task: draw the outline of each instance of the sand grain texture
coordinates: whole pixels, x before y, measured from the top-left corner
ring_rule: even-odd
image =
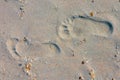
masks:
[[[119,36],[120,36],[120,9],[120,4],[119,0],[0,0],[0,80],[120,80],[120,40]]]

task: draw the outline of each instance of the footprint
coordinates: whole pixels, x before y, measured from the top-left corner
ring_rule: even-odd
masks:
[[[69,40],[73,38],[82,38],[86,36],[93,35],[99,36],[102,37],[106,37],[110,36],[113,32],[114,28],[113,30],[113,26],[111,22],[104,20],[103,20],[99,18],[94,17],[84,16],[76,15],[78,16],[73,16],[63,22],[62,23],[59,27],[58,30],[58,35],[61,39],[65,40]]]
[[[55,55],[54,53],[57,53],[60,53],[61,51],[60,47],[55,43],[51,42],[45,43],[43,44],[48,44],[50,47],[50,49],[45,46],[41,43],[39,41],[31,42],[26,38],[22,39],[12,38],[8,40],[7,41],[6,43],[7,47],[8,51],[9,51],[13,58],[17,59],[18,60],[25,60],[27,58],[36,59],[34,58],[43,57],[50,57]],[[53,51],[50,51],[52,50],[53,50]],[[53,52],[54,51],[54,52],[53,54]]]

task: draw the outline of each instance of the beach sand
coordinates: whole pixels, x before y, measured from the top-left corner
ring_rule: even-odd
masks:
[[[120,23],[120,0],[0,0],[0,80],[120,80]]]

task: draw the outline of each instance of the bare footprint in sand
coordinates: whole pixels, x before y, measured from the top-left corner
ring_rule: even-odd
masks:
[[[56,55],[54,54],[53,53],[50,48],[37,41],[35,42],[29,42],[29,40],[25,38],[20,40],[16,38],[12,38],[8,40],[7,41],[6,43],[7,47],[8,51],[9,51],[13,58],[14,58],[18,60],[22,60],[27,58],[31,58],[34,59],[40,57],[50,57]],[[52,49],[56,50],[56,52],[60,53],[60,49],[57,44],[53,43],[47,43],[50,44],[51,48],[54,48]]]
[[[61,39],[65,40],[69,40],[73,38],[81,38],[86,36],[86,37],[90,35],[94,35],[102,37],[106,37],[110,36],[113,32],[113,26],[111,22],[104,20],[103,20],[99,18],[94,17],[84,16],[76,15],[78,16],[73,16],[63,22],[62,22],[61,26],[58,27],[58,34]]]

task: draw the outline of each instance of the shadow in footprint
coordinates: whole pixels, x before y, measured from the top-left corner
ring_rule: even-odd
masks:
[[[95,19],[91,17],[87,16],[78,16],[78,18],[86,19],[96,22],[104,24],[108,26],[109,28],[110,33],[111,32],[112,35],[113,31],[113,26],[111,22],[104,20]]]
[[[20,57],[20,56],[16,49],[16,44],[18,43],[19,39],[15,38],[12,38],[6,41],[8,42],[6,42],[7,48],[8,50],[12,56],[13,57],[16,59],[19,59]]]
[[[50,41],[46,43],[42,43],[45,44],[49,45],[52,50],[56,53],[61,53],[61,50],[59,46],[57,46],[59,45],[53,42]]]

